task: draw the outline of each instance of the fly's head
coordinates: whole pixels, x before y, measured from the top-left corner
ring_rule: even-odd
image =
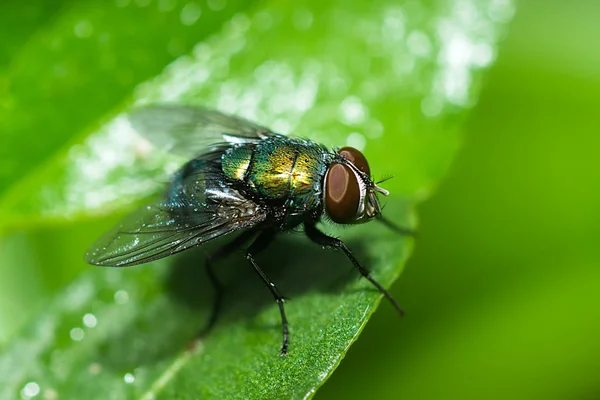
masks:
[[[389,195],[388,191],[378,186],[371,178],[369,165],[363,154],[357,149],[350,147],[342,147],[337,152],[326,173],[324,190],[325,212],[332,221],[342,224],[352,224],[365,222],[381,216],[381,210],[378,194]]]

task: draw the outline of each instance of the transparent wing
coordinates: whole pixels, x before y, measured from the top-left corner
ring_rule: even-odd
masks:
[[[271,136],[277,135],[267,128],[238,117],[227,115],[217,111],[199,107],[163,104],[143,107],[133,111],[129,116],[132,127],[142,136],[158,147],[190,159],[204,152],[224,143],[237,143],[256,142]]]
[[[103,266],[129,266],[147,262],[171,255],[241,229],[245,229],[255,226],[266,219],[266,214],[259,205],[245,198],[236,190],[226,183],[218,166],[218,156],[208,155],[189,162],[175,175],[167,190],[161,197],[133,212],[95,242],[87,252],[85,258],[88,263]]]

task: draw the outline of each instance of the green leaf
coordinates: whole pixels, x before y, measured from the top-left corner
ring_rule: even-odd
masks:
[[[78,5],[64,0],[61,9],[57,12],[58,3],[51,8],[39,4],[17,5],[8,3],[1,6],[4,30],[11,30],[1,38],[8,38],[3,58],[12,58],[5,71],[0,63],[0,128],[3,136],[3,145],[0,149],[0,194],[45,160],[75,136],[129,95],[134,86],[160,72],[166,63],[191,50],[195,43],[220,27],[223,22],[252,3],[247,1],[231,0],[217,10],[204,9],[201,22],[191,24],[189,18],[194,16],[194,7],[184,9],[172,0],[165,0],[155,3],[145,0],[129,4],[129,0],[110,2],[102,0],[91,0]],[[45,21],[33,35],[28,37],[22,28],[37,21]],[[36,140],[24,141],[22,137],[32,137]],[[24,43],[18,50],[13,45]]]
[[[413,205],[427,196],[442,177],[459,146],[461,125],[467,108],[475,102],[481,71],[492,62],[506,15],[502,2],[452,3],[445,1],[400,5],[390,2],[264,3],[244,11],[239,5],[211,0],[207,4],[119,0],[112,6],[67,7],[27,45],[40,50],[57,37],[85,39],[100,47],[104,33],[117,39],[108,53],[116,58],[106,73],[91,67],[83,81],[70,69],[64,78],[67,91],[49,92],[58,101],[51,104],[36,99],[39,110],[25,114],[33,103],[11,100],[5,128],[12,126],[0,179],[8,186],[0,200],[1,230],[5,232],[0,262],[11,267],[1,274],[2,295],[0,319],[18,326],[27,314],[31,320],[17,336],[12,329],[0,363],[0,397],[41,395],[62,398],[302,398],[312,395],[335,369],[378,305],[381,295],[358,276],[345,256],[317,248],[298,235],[284,235],[257,260],[291,301],[285,303],[292,332],[288,357],[277,356],[281,341],[279,313],[269,293],[238,252],[219,265],[219,274],[228,287],[223,313],[215,329],[189,350],[190,339],[205,325],[214,294],[205,276],[201,260],[214,244],[141,267],[120,269],[86,267],[80,258],[89,243],[136,202],[157,190],[178,161],[134,137],[123,114],[133,105],[168,101],[206,105],[249,118],[285,133],[309,137],[331,146],[350,145],[364,149],[375,174],[396,176],[385,184],[392,193],[384,213],[399,224],[414,225]],[[386,288],[399,276],[412,243],[373,223],[344,230],[325,225],[324,229],[341,237]],[[26,99],[46,86],[44,76],[10,67],[16,81],[29,83],[11,87],[10,99]],[[97,50],[92,46],[70,44],[57,58],[81,65]],[[138,85],[167,63],[174,37],[184,43],[171,56],[194,49],[166,66],[162,73]],[[17,54],[26,64],[47,62],[47,54],[25,48]],[[39,144],[22,139],[43,128],[47,134]],[[134,77],[119,82],[122,61]],[[128,95],[132,98],[123,109],[115,105]]]

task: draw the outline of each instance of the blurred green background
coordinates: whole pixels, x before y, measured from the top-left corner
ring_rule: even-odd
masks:
[[[420,235],[414,254],[393,290],[409,314],[400,324],[394,320],[393,310],[384,303],[332,378],[316,398],[339,396],[362,399],[376,392],[381,398],[434,399],[451,398],[600,399],[600,120],[598,112],[600,105],[600,10],[599,2],[521,1],[507,39],[501,46],[498,59],[486,77],[479,102],[468,117],[464,144],[450,172],[432,198],[419,207]]]
[[[600,135],[600,40],[600,2],[590,1],[530,1],[517,3],[515,16],[498,48],[497,60],[483,76],[477,103],[468,113],[465,122],[459,114],[462,143],[448,173],[425,203],[418,206],[419,234],[415,251],[392,291],[408,314],[400,322],[391,307],[384,302],[337,370],[317,394],[317,398],[383,398],[434,399],[447,398],[600,399],[600,206]],[[30,159],[65,152],[82,138],[74,134],[95,129],[88,124],[115,109],[129,96],[132,85],[158,75],[164,65],[188,51],[237,11],[259,6],[244,2],[228,2],[231,12],[195,26],[178,41],[161,40],[161,28],[168,20],[144,26],[147,35],[140,39],[134,26],[122,26],[122,36],[135,40],[141,55],[154,48],[166,50],[147,61],[130,53],[130,47],[114,45],[114,59],[90,60],[83,74],[67,75],[62,82],[45,78],[62,74],[61,64],[50,72],[39,66],[54,65],[52,48],[85,54],[81,44],[35,37],[38,28],[55,22],[72,26],[80,10],[95,3],[29,1],[27,6],[7,0],[0,9],[0,105],[5,119],[0,122],[0,137],[7,140],[0,147],[0,194],[17,183],[24,188],[33,185],[22,178],[32,171]],[[45,300],[87,268],[78,261],[87,242],[107,224],[100,222],[72,223],[60,221],[58,227],[31,225],[24,219],[0,241],[0,259],[12,265],[0,265],[0,350],[10,347],[11,340]],[[37,114],[52,111],[47,102],[61,103],[72,124],[65,132],[63,120]],[[90,87],[106,89],[89,95],[89,102],[81,106],[81,89]],[[50,271],[44,265],[43,254],[64,262]],[[74,23],[77,37],[92,35],[88,25]],[[412,183],[396,183],[398,191],[411,195]],[[127,6],[135,19],[145,8]],[[16,99],[7,95],[9,89],[22,95]],[[31,65],[32,54],[40,59],[40,65]],[[33,139],[26,146],[18,144],[25,137]],[[399,161],[401,168],[419,164]],[[5,222],[16,217],[6,214],[0,216]],[[28,153],[15,156],[14,152],[26,148]],[[374,143],[370,153],[385,146]],[[411,8],[416,1],[398,2]],[[73,66],[63,65],[65,71],[73,71]],[[166,8],[173,2],[161,1]],[[395,151],[402,158],[402,147]]]

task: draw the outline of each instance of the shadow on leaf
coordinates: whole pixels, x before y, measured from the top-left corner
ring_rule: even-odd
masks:
[[[187,350],[206,326],[214,303],[215,291],[205,271],[204,262],[206,256],[233,239],[228,237],[149,265],[123,269],[119,273],[130,274],[152,280],[147,291],[135,306],[136,313],[130,318],[123,321],[123,326],[113,330],[99,348],[99,362],[112,370],[125,372],[142,366],[155,364]],[[301,233],[285,233],[277,236],[273,243],[255,258],[259,266],[276,284],[282,294],[289,300],[285,305],[289,317],[296,304],[294,300],[313,292],[337,294],[345,291],[368,290],[377,290],[369,287],[359,289],[346,287],[351,281],[359,279],[360,275],[343,253],[329,249],[325,249],[311,242]],[[278,315],[277,306],[271,294],[244,256],[247,245],[212,264],[225,289],[222,308],[215,326],[203,339],[208,346],[212,337],[229,324],[244,324],[244,330],[271,330],[274,338],[281,338],[280,323],[267,325],[257,322],[255,316],[267,307],[271,307],[274,315]],[[351,230],[348,235],[344,234],[346,243],[361,263],[370,269],[374,264],[374,255],[398,239],[382,229],[370,229],[369,240],[365,241],[364,230]],[[134,272],[139,268],[153,268],[151,275]],[[297,326],[297,322],[290,317],[290,327]],[[321,310],[315,309],[309,312],[318,314]],[[280,350],[274,347],[273,354]]]
[[[346,256],[339,252],[323,248],[309,241],[301,234],[280,234],[265,251],[256,256],[256,261],[261,268],[276,284],[283,296],[287,298],[286,308],[293,306],[293,299],[312,291],[332,293],[340,292],[350,280],[355,279],[359,276]],[[270,292],[244,256],[246,246],[213,264],[216,274],[225,287],[223,306],[216,326],[237,321],[241,319],[250,319],[265,307],[278,308]],[[215,291],[207,277],[204,265],[204,256],[224,243],[220,242],[204,250],[204,254],[195,251],[178,258],[173,265],[167,280],[167,290],[171,298],[202,315],[207,319],[213,305]],[[361,242],[351,240],[347,243],[357,257],[367,266],[370,260]]]

